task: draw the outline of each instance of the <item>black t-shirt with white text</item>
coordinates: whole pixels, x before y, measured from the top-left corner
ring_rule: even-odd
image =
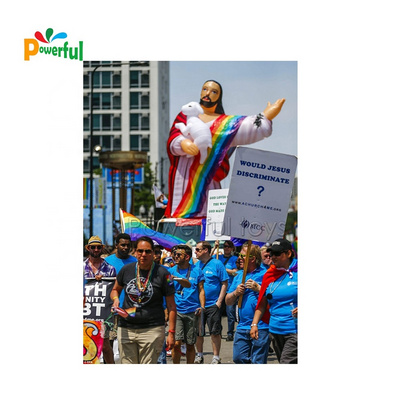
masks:
[[[119,326],[123,327],[138,328],[145,328],[164,325],[165,321],[163,297],[174,295],[175,290],[172,278],[167,269],[157,264],[154,267],[150,281],[145,291],[141,292],[137,285],[137,281],[136,262],[127,264],[121,269],[117,276],[117,283],[124,288],[125,296],[122,308],[128,310],[136,306],[136,312],[134,317],[128,316],[127,318],[119,317]],[[150,271],[148,270],[140,270],[141,286],[144,287],[146,279]]]

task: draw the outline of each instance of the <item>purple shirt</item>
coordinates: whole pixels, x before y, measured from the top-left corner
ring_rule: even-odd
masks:
[[[107,261],[103,259],[103,261],[99,268],[98,272],[96,274],[100,274],[104,276],[105,277],[116,277],[116,270],[114,266],[110,265]],[[95,274],[94,274],[89,264],[89,258],[87,258],[84,262],[84,276],[86,279],[91,278],[95,278]]]

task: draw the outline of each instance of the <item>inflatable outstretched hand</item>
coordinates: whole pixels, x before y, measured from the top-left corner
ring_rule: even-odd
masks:
[[[264,111],[263,112],[266,118],[270,120],[271,120],[277,116],[280,112],[285,100],[283,97],[282,99],[278,99],[275,103],[271,105],[269,101],[268,104]]]

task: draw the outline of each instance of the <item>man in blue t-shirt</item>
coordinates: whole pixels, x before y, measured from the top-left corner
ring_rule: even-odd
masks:
[[[116,252],[113,254],[105,258],[108,263],[115,267],[117,275],[123,266],[129,263],[136,262],[138,261],[134,256],[130,255],[132,244],[130,235],[125,233],[119,233],[115,238],[115,248]],[[120,304],[123,304],[124,298],[124,292],[122,292],[120,296]]]
[[[229,278],[225,268],[222,262],[211,257],[211,246],[208,242],[203,241],[196,243],[195,253],[198,260],[196,264],[202,271],[205,277],[204,286],[205,296],[206,300],[202,327],[202,331],[199,335],[196,342],[197,354],[195,361],[196,365],[204,363],[203,352],[204,332],[206,322],[210,332],[213,353],[213,359],[211,364],[220,364],[221,362],[219,355],[220,351],[222,326],[221,321],[221,307],[225,297]]]
[[[195,359],[195,345],[197,337],[197,329],[198,321],[197,316],[205,307],[204,281],[205,279],[202,270],[196,266],[189,263],[192,255],[192,249],[187,245],[177,245],[174,250],[173,255],[176,265],[168,270],[173,278],[176,291],[175,294],[175,301],[177,310],[177,314],[175,340],[175,345],[172,351],[172,360],[174,364],[179,364],[181,356],[181,346],[183,342],[186,344],[186,360],[187,364],[193,364]]]
[[[233,361],[237,364],[266,364],[267,360],[270,340],[268,325],[264,322],[260,321],[258,328],[259,336],[257,340],[251,338],[250,333],[254,314],[263,277],[267,269],[261,264],[261,254],[259,246],[251,245],[245,282],[242,283],[244,270],[239,270],[231,285],[225,300],[227,304],[233,304],[242,296],[242,302],[239,311],[239,321],[234,339],[233,348]],[[243,245],[239,257],[245,259],[247,251],[247,244]]]
[[[233,242],[229,240],[225,240],[223,246],[223,254],[219,255],[213,255],[213,258],[218,259],[223,263],[229,276],[227,292],[229,292],[230,286],[233,280],[236,275],[237,271],[236,261],[238,257],[234,254],[235,250],[235,246]],[[235,325],[236,303],[231,305],[227,305],[223,301],[222,312],[223,314],[225,306],[228,323],[228,328],[226,341],[233,341],[234,331]],[[219,242],[218,239],[215,243],[214,249],[219,247]]]

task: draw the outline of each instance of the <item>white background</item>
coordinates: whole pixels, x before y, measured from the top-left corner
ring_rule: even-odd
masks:
[[[398,158],[399,65],[398,50],[399,26],[396,2],[319,1],[243,2],[233,6],[231,1],[190,3],[174,0],[166,2],[107,1],[56,3],[50,1],[17,1],[4,5],[0,17],[1,38],[2,184],[1,208],[4,284],[2,295],[4,323],[1,332],[5,368],[2,390],[17,398],[38,394],[41,399],[102,397],[175,395],[182,382],[186,382],[184,393],[198,399],[210,396],[241,398],[263,397],[284,399],[303,398],[314,399],[393,398],[397,396],[397,368],[393,361],[400,357],[397,344],[398,220],[397,214]],[[205,60],[299,60],[299,251],[300,267],[299,366],[220,366],[217,374],[208,367],[82,366],[81,300],[82,216],[82,63],[44,56],[28,62],[23,62],[23,39],[48,28],[67,32],[71,43],[84,40],[84,59]]]

